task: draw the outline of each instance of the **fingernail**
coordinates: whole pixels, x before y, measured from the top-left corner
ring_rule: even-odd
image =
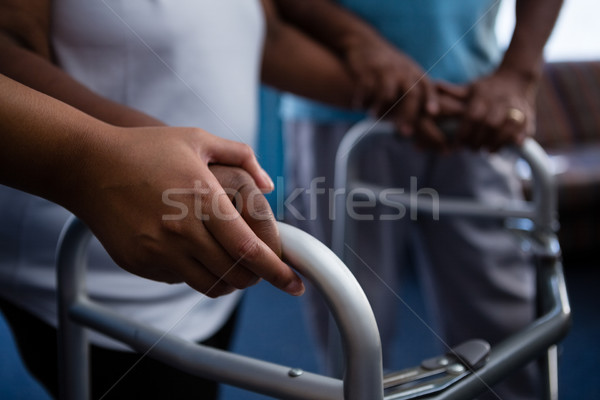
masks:
[[[295,280],[288,284],[284,289],[285,292],[290,294],[294,296],[299,296],[303,294],[305,290],[303,283],[300,279],[295,279]]]
[[[267,183],[268,185],[268,189],[271,191],[273,191],[275,187],[273,180],[271,178],[267,172],[263,170],[261,174]]]

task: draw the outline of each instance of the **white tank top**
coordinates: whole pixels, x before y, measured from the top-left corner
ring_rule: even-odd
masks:
[[[52,39],[58,63],[75,78],[102,96],[143,111],[171,125],[200,127],[214,134],[253,145],[255,138],[257,95],[264,29],[264,22],[259,0],[54,0],[53,4]],[[55,277],[55,253],[59,233],[69,215],[66,210],[42,199],[0,185],[0,293],[6,298],[56,326]],[[216,332],[228,318],[239,297],[238,293],[214,300],[198,293],[183,284],[171,285],[146,280],[123,271],[113,263],[95,239],[90,248],[88,290],[91,296],[127,316],[190,340],[202,340]],[[91,341],[104,346],[123,349],[118,343],[94,333]]]

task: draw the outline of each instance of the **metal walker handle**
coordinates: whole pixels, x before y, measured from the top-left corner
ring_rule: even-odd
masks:
[[[533,224],[531,234],[541,258],[538,267],[538,296],[541,303],[541,316],[524,329],[493,347],[486,365],[474,373],[430,399],[462,399],[475,397],[486,388],[484,382],[490,384],[500,381],[512,371],[546,352],[547,375],[546,390],[548,399],[557,398],[556,343],[566,336],[570,326],[571,315],[560,255],[560,248],[555,233],[557,225],[557,197],[554,177],[550,171],[548,157],[539,144],[532,139],[526,139],[523,145],[513,150],[530,165],[532,176],[532,200],[498,205],[481,204],[473,200],[460,198],[441,198],[439,204],[439,214],[494,218],[523,218],[531,220]],[[359,154],[360,142],[367,137],[378,135],[391,135],[395,133],[394,125],[385,121],[363,120],[352,127],[343,138],[336,154],[335,173],[335,189],[349,191],[355,187],[369,188],[375,193],[382,188],[359,180],[356,159]],[[343,259],[348,218],[344,208],[345,196],[338,196],[336,200],[332,242],[333,251]],[[400,194],[389,198],[405,206],[413,206],[407,194]],[[432,203],[420,202],[416,206],[419,212],[431,213],[434,209]]]
[[[439,214],[503,218],[509,217],[530,219],[534,226],[534,234],[542,246],[549,246],[557,224],[556,219],[557,200],[555,180],[550,171],[548,157],[539,144],[532,139],[527,138],[522,146],[514,148],[515,152],[528,163],[532,172],[532,202],[518,202],[502,205],[493,205],[483,204],[467,199],[442,198],[439,204]],[[357,123],[346,134],[340,144],[336,155],[335,170],[335,191],[344,189],[348,191],[356,187],[369,188],[376,193],[382,189],[367,182],[362,182],[357,179],[359,171],[355,167],[360,143],[366,138],[378,135],[384,135],[389,136],[395,134],[395,129],[392,123],[388,121],[376,121],[368,119]],[[345,196],[337,196],[335,208],[336,213],[333,228],[332,247],[335,253],[343,259],[346,224],[347,217],[344,206]],[[433,203],[425,201],[420,201],[416,204],[412,204],[409,194],[398,194],[390,196],[390,200],[395,200],[408,207],[416,206],[419,212],[433,213]]]
[[[365,295],[355,278],[337,256],[315,238],[289,225],[279,224],[284,256],[296,270],[307,278],[323,293],[341,332],[346,360],[346,372],[344,381],[306,372],[299,374],[287,367],[192,343],[128,319],[89,299],[85,290],[86,250],[92,234],[82,221],[73,216],[66,224],[61,235],[58,253],[59,329],[59,363],[61,398],[67,400],[81,400],[89,397],[88,344],[84,327],[91,328],[116,339],[149,356],[186,372],[282,399],[304,400],[370,400],[383,399],[383,377],[380,339],[374,316]]]

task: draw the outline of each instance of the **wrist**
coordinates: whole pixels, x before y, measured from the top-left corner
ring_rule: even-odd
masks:
[[[353,29],[344,31],[340,38],[337,42],[338,42],[337,50],[341,53],[343,57],[347,57],[349,54],[358,49],[371,48],[380,46],[385,40],[374,30],[367,26],[360,26]]]
[[[542,72],[542,62],[536,62],[529,65],[523,65],[517,62],[512,62],[509,58],[505,58],[499,67],[497,73],[518,81],[522,84],[535,87],[541,78]]]
[[[127,128],[120,128],[91,118],[84,128],[75,129],[70,140],[66,145],[65,156],[54,166],[58,180],[55,184],[58,190],[54,190],[51,200],[57,202],[77,215],[84,214],[84,210],[93,200],[98,188],[102,186],[102,172],[111,166],[108,161],[118,150],[119,132]]]

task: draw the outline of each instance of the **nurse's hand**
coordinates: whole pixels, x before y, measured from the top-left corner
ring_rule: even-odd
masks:
[[[373,34],[365,34],[347,44],[344,55],[348,69],[355,78],[357,85],[357,107],[366,107],[375,116],[392,120],[400,133],[404,136],[411,136],[416,133],[420,117],[425,113],[437,114],[440,106],[434,84],[423,69],[410,57],[395,47],[373,31]]]
[[[149,279],[168,282],[185,282],[197,290],[213,297],[254,284],[260,277],[291,294],[297,295],[303,292],[302,280],[281,260],[276,225],[261,191],[272,191],[273,183],[258,163],[252,150],[246,145],[216,137],[200,129],[164,127],[136,128],[120,128],[100,121],[76,109],[0,75],[0,183],[43,197],[65,207],[86,222],[116,262],[126,270]],[[209,164],[222,164],[230,167],[216,167]],[[232,199],[241,211],[235,209]]]
[[[116,128],[117,134],[104,136],[103,143],[90,153],[89,162],[74,167],[84,171],[85,181],[73,194],[75,200],[68,207],[86,222],[118,265],[134,274],[154,280],[172,283],[183,282],[212,298],[253,285],[261,278],[292,295],[301,295],[304,290],[302,281],[280,258],[280,244],[274,218],[261,191],[273,190],[272,182],[260,167],[248,146],[216,137],[199,129],[157,127],[153,128]],[[230,166],[217,166],[210,163],[218,163]]]

